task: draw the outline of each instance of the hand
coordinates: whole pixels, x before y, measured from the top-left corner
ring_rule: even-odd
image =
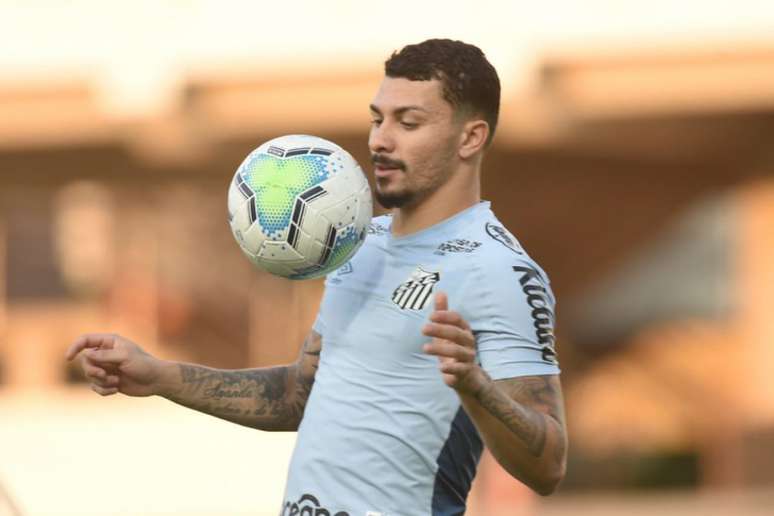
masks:
[[[91,383],[91,389],[103,396],[111,395],[119,392],[132,396],[148,396],[156,393],[155,388],[161,373],[161,362],[143,350],[136,344],[118,335],[110,334],[85,334],[78,338],[69,348],[66,353],[67,360],[71,361],[81,354],[82,358],[81,366],[86,377]]]
[[[438,292],[435,297],[435,309],[430,316],[430,322],[423,327],[422,333],[433,338],[431,342],[424,345],[423,349],[426,353],[438,356],[444,382],[451,387],[461,393],[474,395],[484,387],[489,379],[485,372],[476,363],[476,346],[475,339],[468,324],[459,313],[448,309],[448,299],[446,293]]]

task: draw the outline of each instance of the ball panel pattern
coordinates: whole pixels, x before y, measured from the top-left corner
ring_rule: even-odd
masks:
[[[301,193],[329,177],[326,157],[311,155],[296,156],[285,159],[266,154],[260,154],[253,157],[246,163],[241,172],[244,182],[254,193],[254,202],[259,223],[266,236],[278,238],[280,232],[286,228],[290,219],[295,198]]]
[[[312,136],[295,135],[278,138],[264,144],[249,155],[240,166],[229,188],[228,212],[231,229],[242,250],[253,263],[271,273],[294,279],[304,279],[322,276],[344,264],[361,245],[371,219],[372,207],[370,187],[357,162],[345,151],[333,143]]]

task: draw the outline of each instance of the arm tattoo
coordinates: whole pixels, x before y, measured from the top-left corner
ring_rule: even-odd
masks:
[[[506,381],[490,382],[477,393],[476,397],[483,407],[499,420],[524,442],[529,453],[536,457],[541,456],[545,448],[548,421],[546,415],[554,419],[561,425],[561,417],[557,402],[557,391],[549,376],[531,376]]]
[[[172,401],[209,414],[248,426],[269,430],[295,430],[300,422],[313,385],[320,349],[319,338],[310,338],[305,341],[299,361],[290,366],[240,370],[220,370],[185,364],[179,365],[182,382],[182,391]]]

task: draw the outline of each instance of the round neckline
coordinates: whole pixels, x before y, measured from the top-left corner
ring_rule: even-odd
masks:
[[[392,225],[390,223],[387,241],[393,245],[404,245],[414,243],[418,240],[424,240],[429,235],[444,232],[456,228],[459,222],[467,219],[467,216],[480,210],[489,209],[491,202],[483,200],[433,225],[410,234],[395,237],[392,233]]]

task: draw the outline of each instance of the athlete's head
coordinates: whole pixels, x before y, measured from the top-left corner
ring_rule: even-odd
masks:
[[[385,77],[371,105],[372,122],[369,144],[375,166],[377,200],[387,208],[406,206],[420,201],[445,183],[459,168],[462,163],[476,163],[492,139],[498,118],[500,95],[500,85],[497,73],[479,48],[462,42],[445,39],[431,39],[418,44],[410,45],[395,53],[385,62]]]

